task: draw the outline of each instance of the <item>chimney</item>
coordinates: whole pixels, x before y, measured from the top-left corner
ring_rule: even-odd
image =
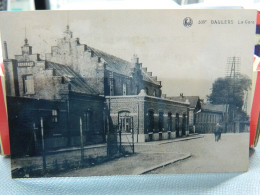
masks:
[[[131,60],[133,64],[139,64],[139,59],[137,55],[135,54],[134,53],[132,60]]]
[[[7,45],[6,41],[4,41],[4,45],[5,59],[9,60],[8,59],[8,52]]]
[[[80,43],[79,38],[76,38],[76,42],[78,46]]]
[[[180,97],[183,98],[184,97],[182,92],[181,94],[180,92]]]

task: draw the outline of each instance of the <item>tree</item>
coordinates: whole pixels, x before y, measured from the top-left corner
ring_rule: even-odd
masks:
[[[238,110],[242,111],[242,107],[244,103],[244,97],[246,92],[250,89],[251,85],[251,79],[247,78],[249,77],[245,75],[239,75],[238,77],[234,78],[228,77],[220,78],[216,79],[212,86],[212,91],[210,95],[206,98],[213,104],[227,104],[231,106],[231,107],[235,107]]]
[[[224,116],[225,129],[224,132],[238,132],[236,131],[240,129],[236,129],[236,121],[248,121],[249,117],[248,119],[247,113],[245,113],[242,109],[244,102],[245,93],[250,89],[251,85],[251,81],[247,76],[243,75],[239,75],[236,77],[228,77],[220,78],[216,79],[212,86],[212,91],[210,95],[206,97],[212,104],[225,104],[226,106],[226,110]]]

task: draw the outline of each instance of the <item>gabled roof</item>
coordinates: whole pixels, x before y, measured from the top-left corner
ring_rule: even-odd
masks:
[[[207,103],[200,105],[202,106],[202,110],[212,111],[219,112],[224,112],[222,113],[226,112],[226,105],[222,104],[218,105],[210,104],[211,103]]]
[[[167,99],[178,101],[182,102],[186,102],[189,101],[190,105],[191,108],[195,108],[196,107],[199,100],[199,96],[170,96],[172,97],[167,97]]]
[[[97,95],[98,93],[88,85],[84,79],[71,68],[72,67],[67,66],[52,62],[46,61],[46,69],[54,69],[56,76],[63,76],[71,85],[71,90],[78,93],[81,93]]]
[[[88,46],[88,49],[92,50],[96,56],[100,57],[105,60],[105,61],[107,64],[107,70],[123,75],[130,77],[132,75],[132,71],[134,67],[133,63],[130,62],[117,57],[102,51]],[[145,81],[150,82],[157,85],[159,84],[159,81],[156,81],[149,76],[147,72],[146,72],[141,68],[142,73],[144,82]]]

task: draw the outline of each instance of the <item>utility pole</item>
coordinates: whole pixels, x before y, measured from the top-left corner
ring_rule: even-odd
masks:
[[[233,132],[235,132],[235,122],[236,114],[234,108],[235,110],[235,105],[230,104],[229,100],[230,100],[231,97],[234,97],[236,89],[236,81],[240,74],[240,59],[241,58],[233,56],[235,57],[228,57],[227,60],[227,68],[226,77],[230,78],[231,85],[228,89],[227,99],[226,106],[225,128],[225,132],[227,132],[227,130],[229,122],[233,123],[232,124]],[[230,91],[231,90],[233,91]]]
[[[41,134],[42,148],[42,153],[43,167],[43,174],[45,174],[46,170],[46,161],[45,146],[44,132],[43,119],[41,116],[40,122]]]
[[[110,72],[109,79],[109,92],[108,107],[108,118],[107,116],[108,121],[108,125],[107,140],[107,156],[110,157],[111,153],[110,148],[112,143],[111,142],[111,136],[110,138],[111,128],[110,120],[111,110],[111,94],[112,96],[114,92],[113,89],[114,91],[113,87],[114,83],[113,82],[113,72]]]
[[[133,116],[130,117],[131,127],[131,129],[132,133],[131,131],[132,135],[132,141],[133,155],[135,151],[134,140],[134,127],[133,120]]]
[[[80,135],[81,149],[81,162],[83,166],[84,160],[84,145],[83,134],[82,123],[82,119],[80,116]]]

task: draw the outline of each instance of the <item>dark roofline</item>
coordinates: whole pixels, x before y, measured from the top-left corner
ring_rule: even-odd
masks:
[[[33,101],[31,100],[42,102],[40,101],[45,102],[66,102],[65,100],[61,99],[42,99],[29,97],[17,96],[11,96],[7,95],[6,98],[7,96],[7,101],[8,103],[8,99],[21,99],[23,101]]]
[[[214,112],[219,113],[224,113],[227,111],[223,110],[218,110],[215,108],[203,108],[208,105],[210,105],[208,104],[202,104],[201,107],[202,111]],[[211,105],[215,107],[219,106],[220,108],[220,105],[222,109],[225,105],[223,104],[219,104],[213,105],[215,104],[210,104]]]
[[[105,100],[105,98],[106,97],[95,94],[89,94],[77,92],[71,91],[70,90],[68,95],[71,96],[69,95],[75,96],[73,95],[83,97],[93,98],[96,98],[101,100]]]
[[[131,77],[131,69],[133,69],[134,68],[132,63],[128,61],[110,54],[98,49],[94,48],[90,46],[87,46],[88,49],[94,52],[97,57],[101,57],[106,63],[107,64],[107,68],[108,70],[116,73],[117,74],[123,75],[129,77]],[[152,79],[152,76],[149,76],[141,67],[141,68],[140,68],[143,75],[149,78],[149,80],[146,80],[143,78],[144,81],[151,83],[157,86],[161,86],[161,82],[160,81],[156,81]],[[106,57],[111,58],[113,62],[117,62],[118,60],[120,68],[124,68],[128,70],[126,71],[121,71],[116,69],[113,71],[109,69],[113,69],[109,66],[115,65],[115,63],[111,63],[106,59],[105,59]],[[143,63],[138,63],[141,64]],[[117,65],[118,67],[118,64]]]

